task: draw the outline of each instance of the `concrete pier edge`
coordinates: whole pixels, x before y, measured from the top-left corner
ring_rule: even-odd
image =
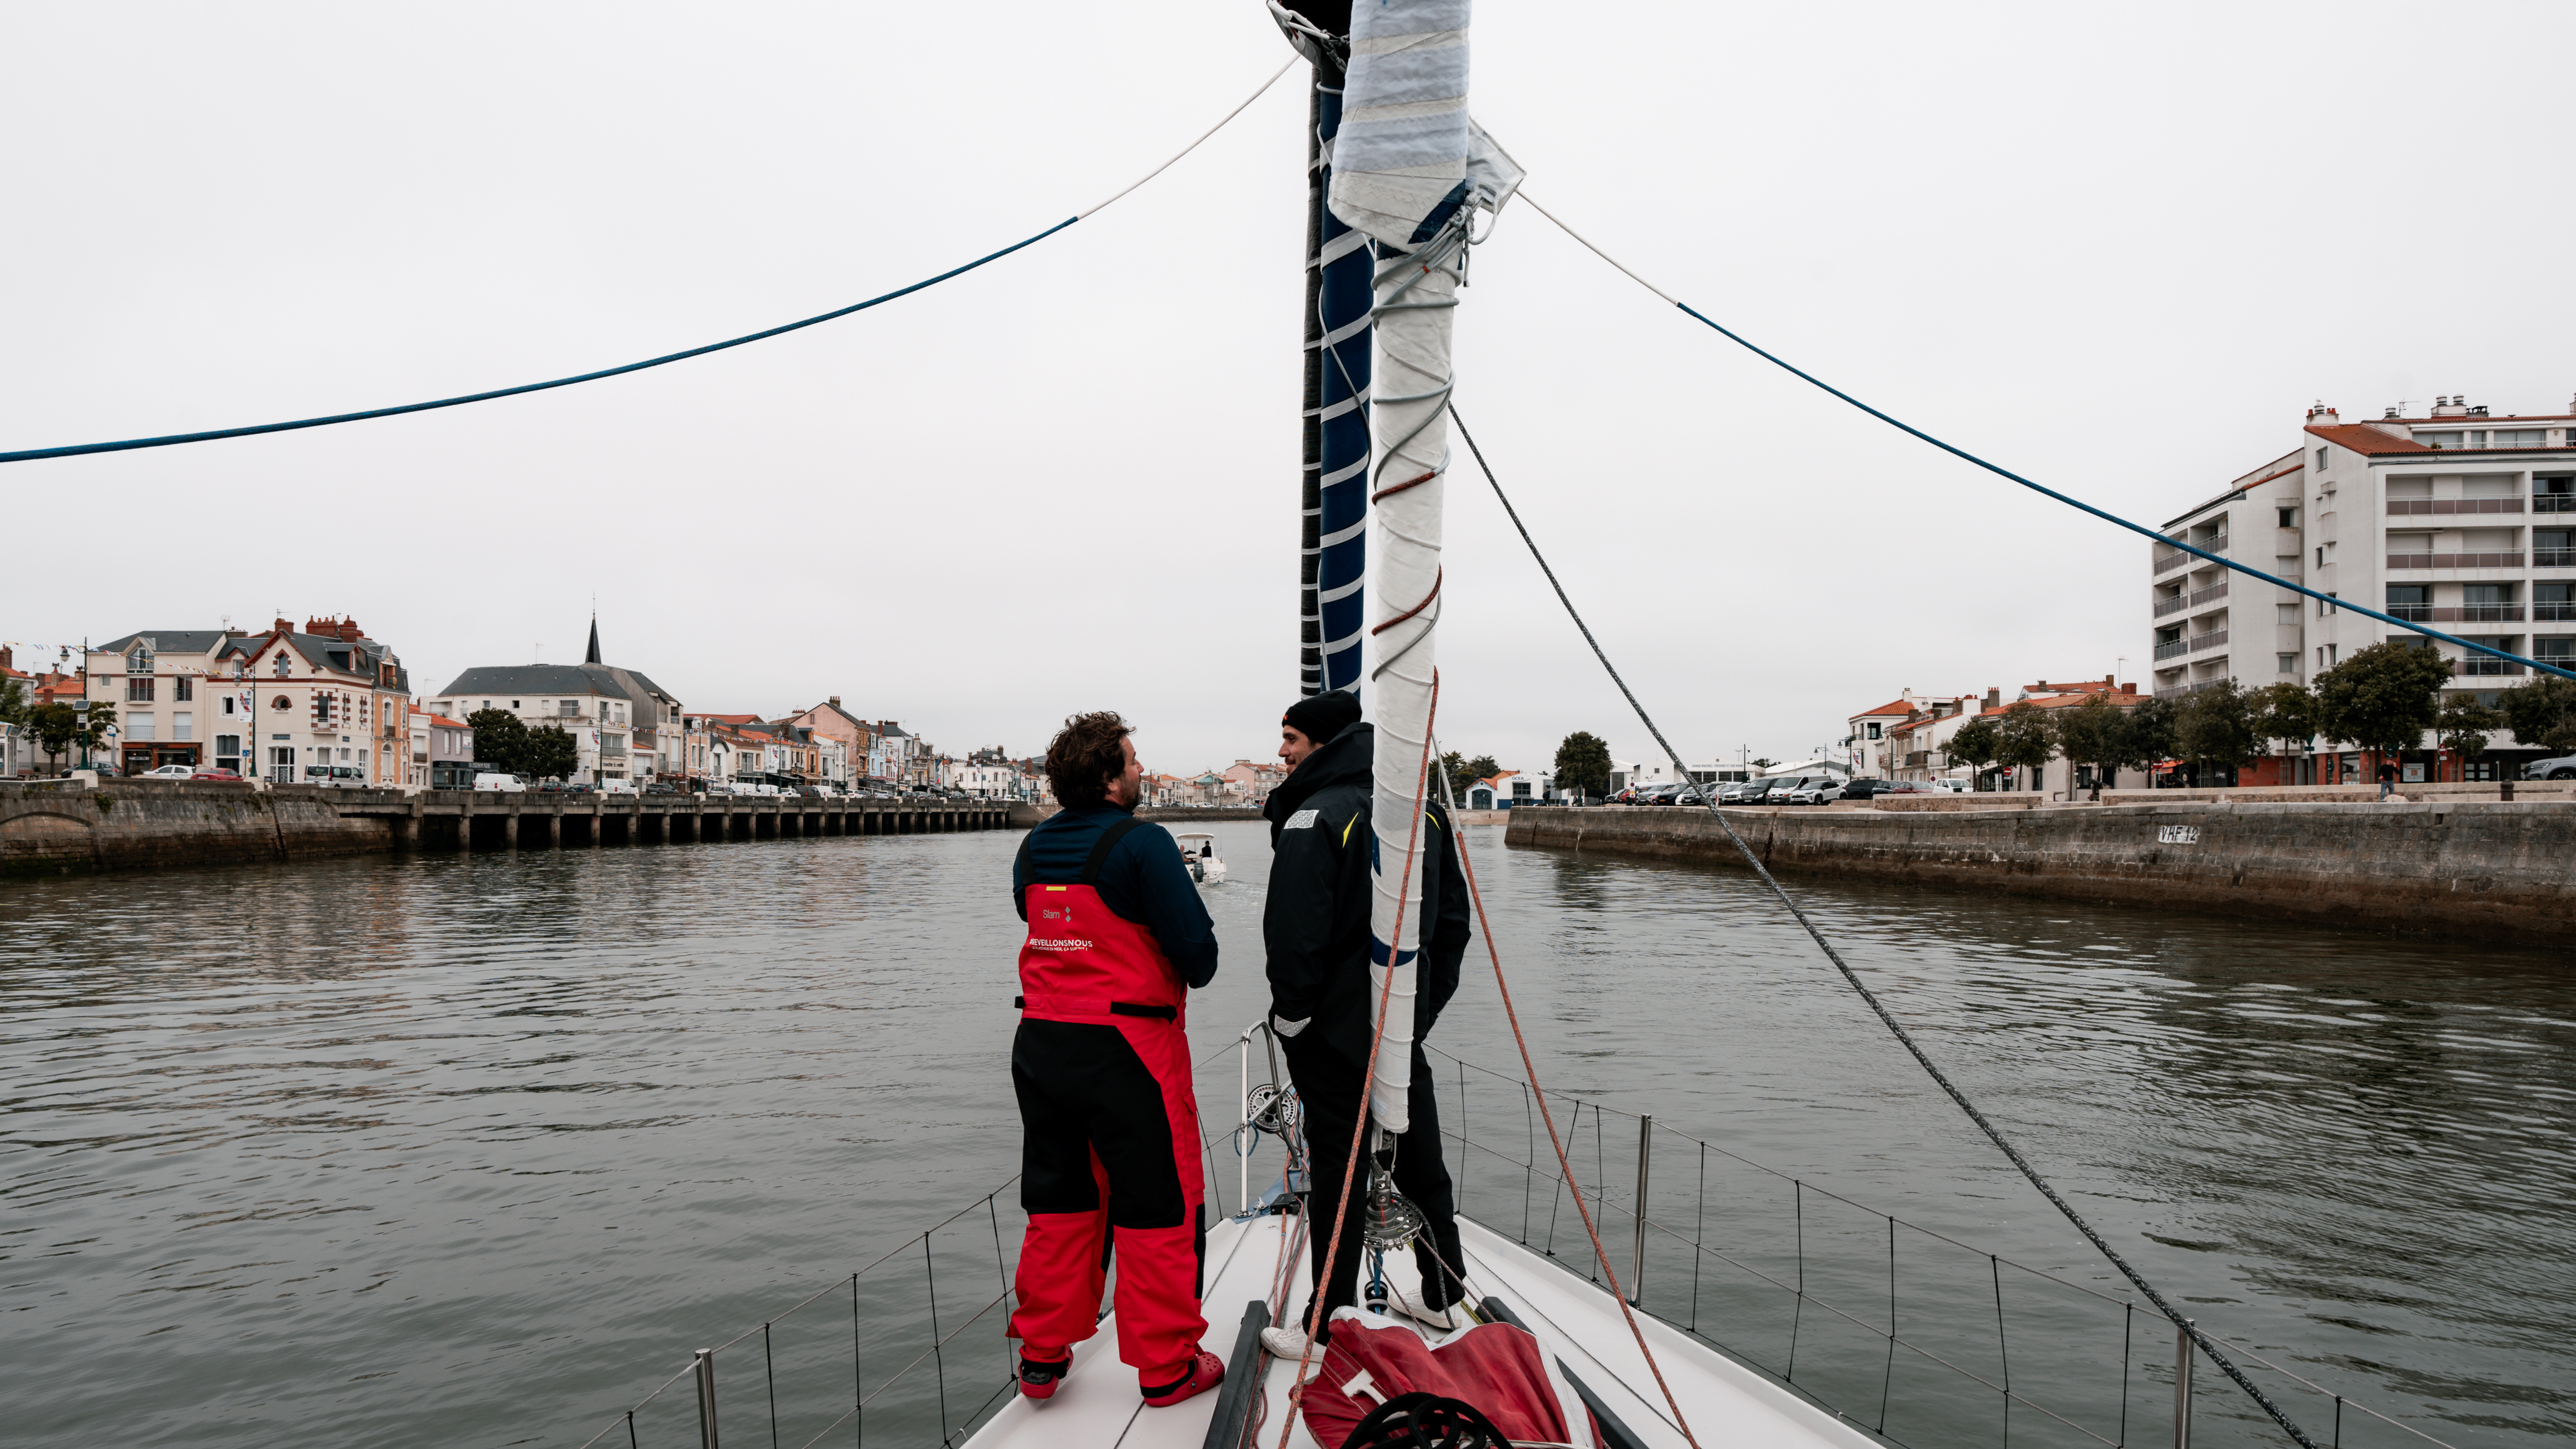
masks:
[[[1775,874],[1855,877],[2192,912],[2296,919],[2389,932],[2529,943],[2563,944],[2576,927],[2576,802],[2435,801],[2390,803],[2225,801],[1886,812],[1865,809],[1731,810],[1735,829]],[[1703,810],[1600,807],[1512,810],[1505,841],[1512,848],[1566,849],[1743,869],[1743,861],[1714,818]]]

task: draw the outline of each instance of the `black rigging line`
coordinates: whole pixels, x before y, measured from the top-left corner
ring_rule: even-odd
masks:
[[[963,274],[1029,246],[1073,224],[1080,217],[1070,217],[1037,234],[945,272],[876,297],[807,318],[733,338],[640,361],[566,377],[423,402],[311,418],[190,433],[56,447],[0,452],[1,464],[194,443],[303,429],[435,410],[569,386],[653,368],[766,339],[827,322],[892,301]]]
[[[2027,478],[1890,415],[1776,355],[1651,284],[1547,211],[1522,190],[1519,197],[1591,252],[1665,302],[1766,361],[1863,412],[1915,438],[2000,477],[2113,524],[2225,568],[2317,600],[2331,610],[2348,610],[2423,636],[2563,678],[2576,680],[2576,672],[2494,646],[2435,630],[2240,563],[2112,513]]]
[[[1780,884],[1716,805],[1713,790],[1703,790],[1704,804],[1771,894],[1787,909],[1855,991],[1940,1088],[2029,1181],[2159,1311],[2183,1332],[2304,1449],[2319,1449],[2315,1442],[2239,1369],[2195,1323],[2181,1314],[2068,1202],[1933,1060],[1857,974]],[[1611,662],[1550,567],[1452,404],[1448,410],[1492,489],[1578,630],[1646,728],[1672,761],[1678,779],[1689,779],[1685,764]]]

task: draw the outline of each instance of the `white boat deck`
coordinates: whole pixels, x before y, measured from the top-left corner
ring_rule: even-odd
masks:
[[[1477,1299],[1499,1298],[1540,1341],[1543,1349],[1597,1398],[1642,1444],[1657,1449],[1687,1449],[1612,1296],[1545,1258],[1462,1219],[1467,1283]],[[1075,1351],[1074,1368],[1053,1399],[1040,1404],[1016,1397],[967,1442],[979,1449],[1202,1449],[1224,1390],[1214,1390],[1166,1410],[1142,1407],[1133,1371],[1117,1360],[1114,1316]],[[1666,1325],[1640,1317],[1648,1341],[1699,1442],[1710,1449],[1860,1449],[1880,1442],[1767,1378]],[[1204,1347],[1230,1358],[1246,1303],[1269,1296],[1291,1218],[1262,1217],[1221,1223],[1209,1234],[1205,1306],[1210,1325]],[[1253,1445],[1275,1449],[1295,1364],[1265,1358]],[[1416,1283],[1408,1250],[1388,1257],[1388,1277],[1410,1292]],[[1295,1263],[1289,1317],[1302,1316],[1309,1270]],[[1339,1449],[1318,1444],[1300,1421],[1288,1440],[1293,1449]]]

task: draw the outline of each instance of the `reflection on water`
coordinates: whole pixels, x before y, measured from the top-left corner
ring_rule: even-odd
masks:
[[[1012,833],[413,858],[27,884],[0,893],[0,1059],[9,1114],[0,1152],[12,1438],[31,1443],[574,1444],[672,1367],[1006,1180],[1018,1153],[1005,1066],[1017,925],[1006,898]],[[2576,1428],[2576,1215],[2569,1115],[2576,1036],[2559,957],[1897,888],[1793,882],[1872,984],[2122,1249],[2215,1329],[2296,1355],[2308,1372],[2462,1443],[2533,1443]],[[1517,1001],[1548,1079],[1980,1246],[2105,1287],[2104,1270],[1918,1074],[1788,921],[1738,874],[1504,850],[1495,829],[1470,832]],[[1191,1017],[1202,1057],[1258,1014],[1263,827],[1217,826],[1234,879],[1210,892],[1227,954]],[[1435,1043],[1500,1069],[1513,1051],[1480,949]],[[1202,1076],[1210,1117],[1229,1116],[1231,1057]]]

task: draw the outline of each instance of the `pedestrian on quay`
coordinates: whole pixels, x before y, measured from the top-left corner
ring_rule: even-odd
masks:
[[[2386,801],[2390,796],[2398,777],[2398,772],[2393,764],[2383,760],[2378,767],[2377,776],[2379,787],[2379,800]]]
[[[1062,810],[1030,831],[1013,866],[1013,899],[1028,928],[1018,959],[1021,1019],[1012,1049],[1012,1075],[1024,1128],[1022,1203],[1029,1219],[1013,1288],[1019,1301],[1006,1333],[1021,1342],[1018,1387],[1028,1399],[1049,1399],[1071,1367],[1072,1347],[1095,1334],[1112,1243],[1119,1263],[1114,1299],[1120,1359],[1136,1370],[1145,1404],[1160,1408],[1191,1398],[1223,1380],[1224,1362],[1203,1348],[1204,1178],[1185,1022],[1187,993],[1212,981],[1219,959],[1213,924],[1169,831],[1134,818],[1142,773],[1128,724],[1114,711],[1072,715],[1046,750],[1046,772]]]
[[[1318,1344],[1329,1338],[1332,1311],[1356,1304],[1368,1164],[1352,1175],[1350,1208],[1340,1213],[1341,1187],[1353,1140],[1364,1128],[1376,999],[1371,982],[1372,813],[1374,733],[1353,694],[1337,691],[1301,699],[1282,715],[1280,756],[1291,772],[1265,803],[1274,851],[1262,923],[1272,1016],[1302,1107],[1307,1150],[1310,1277],[1321,1310],[1261,1331],[1268,1352],[1291,1361],[1306,1357],[1310,1321]],[[1464,1314],[1452,1310],[1463,1289],[1442,1265],[1462,1261],[1451,1179],[1443,1163],[1432,1077],[1422,1044],[1456,990],[1470,933],[1469,904],[1449,813],[1435,798],[1424,804],[1420,951],[1409,1094],[1410,1128],[1393,1141],[1392,1181],[1427,1218],[1427,1239],[1414,1245],[1422,1290],[1418,1297],[1391,1288],[1390,1303],[1398,1312],[1443,1331],[1463,1326]],[[1329,1285],[1322,1276],[1337,1214],[1343,1226]]]

